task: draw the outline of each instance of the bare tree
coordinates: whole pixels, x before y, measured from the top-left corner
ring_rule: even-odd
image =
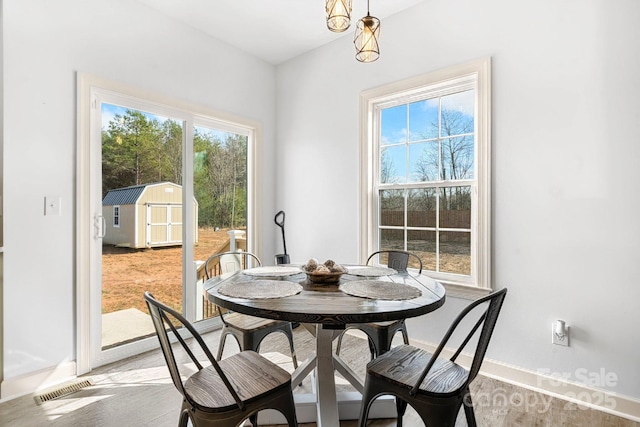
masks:
[[[211,212],[207,214],[207,218],[215,225],[228,226],[233,226],[246,223],[247,157],[247,137],[240,135],[228,135],[223,141],[216,137],[209,140],[209,144],[204,152],[204,164],[202,180],[198,179],[198,184],[202,186],[207,197],[212,202],[201,205],[202,210],[206,205]],[[200,137],[206,139],[206,135]]]
[[[391,183],[395,182],[395,166],[393,163],[393,159],[391,158],[387,149],[383,148],[381,153],[380,168],[380,183]]]
[[[425,149],[415,166],[415,173],[419,181],[454,181],[473,178],[474,170],[474,140],[473,136],[474,124],[473,118],[460,111],[443,109],[441,112],[440,129],[435,133],[440,135],[439,143],[436,149],[436,141],[432,142],[432,146]],[[440,194],[441,208],[449,210],[470,209],[470,192],[468,187],[459,187],[455,186],[442,188]],[[430,124],[438,130],[438,122]]]

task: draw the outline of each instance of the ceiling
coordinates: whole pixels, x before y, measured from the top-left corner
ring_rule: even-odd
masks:
[[[344,33],[333,33],[327,29],[325,21],[324,0],[137,0],[149,7],[205,33],[275,65],[341,37],[353,38],[353,33],[357,20],[366,15],[367,4],[366,0],[353,0],[352,27]],[[381,28],[384,33],[384,18],[425,0],[374,0],[370,2],[370,14],[382,20]]]

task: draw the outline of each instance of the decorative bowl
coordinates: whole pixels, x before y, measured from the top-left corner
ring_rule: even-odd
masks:
[[[305,272],[310,282],[317,283],[334,283],[338,282],[340,278],[346,272],[331,272],[327,273],[315,272]]]

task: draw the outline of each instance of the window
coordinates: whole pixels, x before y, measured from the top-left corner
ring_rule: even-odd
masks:
[[[458,290],[490,287],[490,60],[486,59],[425,75],[365,92],[362,96],[362,216],[361,251],[363,256],[376,250],[389,249],[407,250],[417,254],[423,262],[423,272]]]
[[[113,206],[113,227],[120,227],[120,223],[119,219],[120,215],[120,206]]]

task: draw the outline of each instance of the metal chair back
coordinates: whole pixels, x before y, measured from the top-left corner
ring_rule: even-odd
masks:
[[[423,266],[420,257],[411,252],[400,250],[381,250],[372,253],[367,260],[367,264],[376,257],[378,257],[378,262],[382,263],[383,256],[387,256],[387,266],[399,272],[407,272],[410,260],[414,262],[418,267],[418,273],[421,274]]]
[[[174,354],[169,335],[169,330],[175,339],[180,343],[184,351],[189,357],[199,371],[204,368],[195,356],[193,351],[182,336],[181,332],[189,334],[195,341],[207,357],[209,361],[221,378],[240,409],[244,408],[244,404],[231,384],[200,335],[190,323],[178,312],[156,300],[148,290],[144,295],[163,354],[175,386],[189,404],[195,406],[196,404],[191,397],[185,390],[182,377],[186,375],[182,375]]]
[[[458,356],[463,350],[482,325],[481,331],[477,342],[472,363],[470,367],[465,386],[466,387],[475,379],[482,363],[500,311],[507,292],[507,287],[479,299],[470,304],[459,314],[451,325],[441,341],[438,347],[411,390],[411,394],[415,395],[424,379],[461,322],[479,306],[488,302],[487,308],[479,316],[476,322],[458,348],[450,360],[454,363]]]

